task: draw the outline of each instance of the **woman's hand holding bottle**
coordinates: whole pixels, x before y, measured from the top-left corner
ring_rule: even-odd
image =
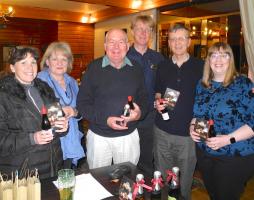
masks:
[[[59,117],[56,121],[55,119],[54,124],[55,132],[58,133],[66,132],[68,129],[68,120],[65,116],[63,117]]]
[[[48,129],[50,130],[42,130],[34,133],[33,137],[35,142],[35,144],[41,144],[39,145],[47,144],[51,142],[53,140],[54,136],[52,132],[52,129]]]
[[[200,142],[200,137],[199,133],[195,132],[194,129],[194,123],[191,123],[190,125],[189,132],[190,130],[190,135],[193,141],[196,142]]]

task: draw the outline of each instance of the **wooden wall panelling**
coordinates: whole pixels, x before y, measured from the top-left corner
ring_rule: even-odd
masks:
[[[53,41],[57,40],[57,32],[58,25],[57,27],[57,22],[54,21],[44,20],[22,19],[18,18],[13,18],[6,24],[1,26],[0,31],[0,47],[1,51],[0,62],[1,65],[5,65],[1,68],[5,69],[8,68],[8,64],[4,63],[3,62],[2,50],[4,46],[17,45],[28,45],[36,47],[41,51],[43,52],[43,48]]]
[[[76,79],[80,79],[83,71],[85,71],[87,64],[89,63],[93,60],[94,56],[94,26],[90,24],[86,24],[67,22],[58,22],[58,40],[67,42],[71,46],[74,57],[73,69],[71,73],[72,76]]]
[[[42,55],[49,44],[54,41],[65,41],[69,43],[72,49],[75,58],[74,61],[73,70],[71,74],[73,77],[77,79],[81,77],[81,73],[86,69],[87,64],[93,60],[94,56],[94,26],[90,24],[86,24],[67,22],[59,22],[47,20],[26,19],[16,18],[12,18],[5,27],[0,28],[0,64],[3,65],[3,58],[2,53],[3,46],[14,45],[28,45],[33,46],[39,48]],[[0,69],[4,69],[8,68],[6,62]]]

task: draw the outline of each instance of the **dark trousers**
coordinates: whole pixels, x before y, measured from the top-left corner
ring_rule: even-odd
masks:
[[[155,111],[151,111],[148,115],[145,120],[140,122],[138,126],[138,130],[140,139],[140,156],[138,164],[138,167],[145,171],[148,175],[152,176],[154,171],[153,156],[153,137],[154,133],[153,127],[154,123]]]
[[[182,199],[187,200],[191,200],[191,187],[193,178],[193,174],[195,169],[196,163],[195,144],[191,138],[187,136],[187,137],[175,135],[166,132],[160,129],[156,126],[154,126],[154,157],[155,169],[160,171],[165,179],[166,177],[166,170],[171,169],[176,166],[180,168],[180,179],[181,191]]]
[[[211,199],[214,200],[239,200],[247,181],[254,175],[254,155],[246,156],[242,157],[212,156],[204,153],[200,148],[196,147],[197,156],[198,162],[198,168],[201,173],[207,190]]]

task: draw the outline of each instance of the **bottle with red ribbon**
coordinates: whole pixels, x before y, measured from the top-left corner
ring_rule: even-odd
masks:
[[[216,133],[214,129],[214,122],[211,118],[208,122],[209,124],[209,129],[208,136],[209,138],[214,137],[216,137]]]
[[[133,188],[134,186],[132,198],[134,200],[145,200],[144,191],[143,187],[149,191],[153,190],[151,189],[153,188],[145,184],[144,178],[143,174],[137,174],[136,177],[136,183],[134,183]]]
[[[163,120],[165,120],[165,121],[170,119],[168,111],[166,107],[162,110],[161,111],[161,112]],[[164,104],[163,99],[160,99],[159,101],[161,106],[162,105]]]
[[[133,97],[132,96],[128,96],[128,103],[130,107],[131,110],[134,110]]]
[[[168,200],[179,200],[181,195],[180,192],[180,182],[179,173],[180,171],[178,167],[173,167],[171,172],[169,169],[167,172],[168,175],[167,180],[169,186],[168,193]]]
[[[161,199],[161,190],[163,186],[163,181],[161,176],[161,172],[159,171],[155,171],[154,174],[154,178],[151,180],[152,184],[151,200],[157,200]]]
[[[41,129],[43,130],[47,130],[51,129],[51,125],[47,115],[47,109],[45,105],[43,105],[41,111],[42,118],[41,125]]]

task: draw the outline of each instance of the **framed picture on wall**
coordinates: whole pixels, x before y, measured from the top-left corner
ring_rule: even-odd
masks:
[[[7,70],[8,68],[9,63],[8,62],[10,54],[13,48],[14,48],[18,45],[12,44],[8,45],[4,45],[2,48],[2,66],[1,70]]]

